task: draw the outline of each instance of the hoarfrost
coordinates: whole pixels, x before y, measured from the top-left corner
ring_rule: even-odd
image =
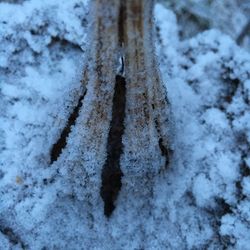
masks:
[[[17,4],[0,3],[0,105],[0,249],[18,249],[26,247],[32,249],[53,248],[76,249],[189,249],[199,248],[222,249],[226,247],[233,249],[248,249],[250,242],[250,223],[249,219],[250,197],[250,82],[250,56],[245,50],[237,46],[231,38],[217,30],[210,30],[180,42],[175,14],[160,4],[156,4],[155,13],[157,24],[157,53],[163,80],[166,84],[175,122],[174,149],[175,153],[170,167],[165,173],[156,177],[151,185],[151,198],[146,203],[142,196],[136,195],[137,186],[133,186],[133,196],[128,197],[125,190],[121,190],[121,195],[117,202],[117,207],[109,220],[104,217],[102,200],[98,197],[100,177],[94,169],[85,169],[82,165],[83,158],[92,162],[96,156],[81,139],[85,132],[83,126],[87,115],[86,108],[82,108],[75,126],[71,130],[67,146],[63,151],[59,159],[51,165],[49,153],[53,144],[58,138],[78,100],[82,87],[80,83],[82,66],[78,63],[83,60],[87,46],[86,28],[88,8],[85,1],[40,1],[32,0]],[[87,150],[82,156],[82,149]],[[91,92],[86,98],[91,98]],[[136,185],[141,180],[135,180]],[[145,188],[145,195],[149,191]]]

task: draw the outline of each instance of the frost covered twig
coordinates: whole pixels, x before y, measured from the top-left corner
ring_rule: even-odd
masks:
[[[87,58],[88,68],[83,71],[88,75],[87,92],[82,105],[83,115],[82,119],[81,146],[82,163],[93,185],[97,187],[101,185],[100,193],[104,203],[106,216],[110,216],[114,208],[114,204],[122,185],[128,188],[134,186],[139,190],[150,183],[153,179],[169,162],[169,121],[170,111],[165,89],[160,79],[154,54],[153,9],[153,1],[131,0],[123,1],[100,0],[91,2],[91,19],[89,54]],[[95,177],[100,176],[102,180]]]

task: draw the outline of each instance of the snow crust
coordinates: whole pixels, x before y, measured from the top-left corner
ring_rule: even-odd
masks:
[[[127,200],[126,190],[121,190],[116,209],[109,220],[104,217],[102,199],[94,203],[90,202],[97,194],[100,176],[82,167],[80,153],[83,110],[68,140],[68,147],[64,149],[62,156],[58,161],[50,165],[49,153],[67,121],[68,116],[76,104],[82,88],[80,81],[88,40],[86,36],[88,10],[87,1],[77,0],[67,1],[32,0],[17,4],[0,3],[0,217],[0,249],[178,249],[248,249],[250,242],[250,85],[250,55],[243,49],[237,46],[230,37],[215,29],[204,32],[180,42],[176,15],[159,3],[155,8],[157,38],[156,45],[159,64],[163,80],[166,85],[174,116],[174,155],[169,169],[154,179],[154,183],[142,183],[146,187],[135,186],[134,190],[145,188],[145,192],[131,192],[132,196]],[[135,180],[135,184],[139,184],[141,180]],[[94,157],[88,154],[90,161]],[[91,180],[96,179],[95,186]],[[154,187],[148,191],[147,186]]]

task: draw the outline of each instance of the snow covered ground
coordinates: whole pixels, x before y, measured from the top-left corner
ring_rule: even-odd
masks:
[[[79,167],[74,167],[78,160],[78,131],[81,125],[77,123],[60,160],[50,165],[50,150],[65,126],[69,115],[76,104],[82,88],[81,84],[83,63],[88,41],[86,34],[88,10],[87,1],[79,0],[66,1],[56,0],[30,0],[12,4],[0,2],[0,249],[174,249],[249,249],[250,241],[250,56],[246,49],[237,46],[234,40],[217,29],[201,32],[190,38],[180,39],[176,15],[164,5],[157,4],[155,10],[157,37],[156,46],[162,78],[168,90],[174,116],[174,158],[166,173],[158,177],[154,184],[152,196],[145,202],[133,196],[128,200],[122,190],[117,202],[117,207],[109,221],[103,216],[103,203],[94,207],[91,198],[100,187],[90,186],[89,177],[79,163]],[[244,16],[240,14],[240,24],[244,26]],[[139,201],[145,204],[142,210]]]

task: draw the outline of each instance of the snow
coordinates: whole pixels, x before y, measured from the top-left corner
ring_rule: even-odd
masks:
[[[230,35],[233,39],[237,40],[241,33],[244,29],[245,25],[249,22],[249,16],[250,6],[247,1],[241,1],[229,0],[225,1],[211,0],[181,0],[177,1],[173,0],[167,1],[160,1],[169,8],[174,10],[179,24],[180,38],[183,39],[189,38],[198,34],[199,32],[213,28],[214,29],[219,29],[224,33]],[[245,34],[240,44],[249,50],[249,35]]]
[[[155,15],[157,27],[157,40],[156,44],[158,59],[163,81],[166,85],[174,116],[174,155],[168,170],[156,177],[153,183],[146,183],[135,177],[133,191],[122,189],[117,202],[117,206],[111,218],[107,220],[103,214],[103,205],[99,195],[99,176],[96,176],[95,169],[85,169],[81,164],[82,158],[91,160],[97,155],[90,150],[83,156],[80,151],[89,145],[82,145],[81,137],[85,132],[83,127],[85,112],[82,110],[60,159],[51,165],[49,154],[52,146],[59,136],[67,121],[69,115],[75,106],[81,91],[81,72],[88,41],[86,34],[88,9],[87,1],[78,0],[68,1],[31,0],[18,4],[0,3],[0,218],[0,249],[22,249],[22,243],[28,249],[224,249],[248,249],[250,242],[250,107],[250,54],[243,48],[238,47],[232,38],[218,30],[212,29],[181,41],[178,34],[179,27],[176,15],[162,4],[156,4]],[[6,233],[6,228],[11,228],[19,241],[15,242]],[[242,12],[238,10],[237,19],[244,20]],[[134,195],[127,200],[128,194]]]

